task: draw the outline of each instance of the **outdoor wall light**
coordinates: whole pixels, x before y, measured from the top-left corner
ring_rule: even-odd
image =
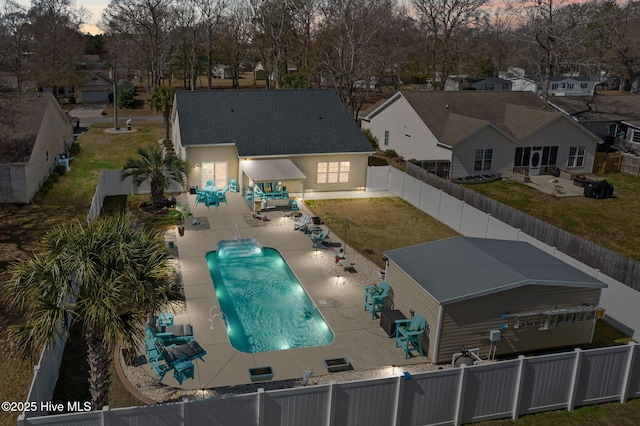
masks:
[[[195,165],[196,168],[199,168],[200,166],[199,162],[198,164],[197,162]]]

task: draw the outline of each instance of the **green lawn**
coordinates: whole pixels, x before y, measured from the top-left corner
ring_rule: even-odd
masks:
[[[511,180],[503,180],[485,184],[465,185],[469,189],[478,192],[588,240],[634,259],[640,261],[640,199],[640,178],[623,174],[612,174],[603,176],[608,181],[613,184],[615,189],[614,198],[599,200],[583,197],[557,197],[543,193],[535,189]]]

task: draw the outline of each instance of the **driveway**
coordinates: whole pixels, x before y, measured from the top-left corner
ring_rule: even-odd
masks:
[[[79,104],[70,111],[69,110],[69,115],[76,117],[80,119],[101,117],[102,113],[108,104],[106,103],[88,103],[86,104]]]

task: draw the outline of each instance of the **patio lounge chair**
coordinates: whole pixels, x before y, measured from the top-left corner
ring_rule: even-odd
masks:
[[[312,247],[315,248],[320,248],[322,247],[322,243],[328,238],[330,234],[330,230],[325,231],[327,232],[322,232],[312,239],[313,243]]]
[[[374,319],[377,313],[384,311],[386,308],[386,298],[391,288],[389,283],[383,280],[380,284],[371,286],[366,286],[365,289],[364,309],[371,311],[371,319]]]
[[[305,231],[307,227],[311,220],[311,215],[306,213],[301,216],[299,220],[294,222],[294,230],[298,230],[299,229]]]
[[[422,357],[424,355],[421,341],[422,335],[428,326],[426,320],[418,314],[414,314],[413,319],[396,320],[396,347],[401,347],[405,353],[405,358],[409,358],[409,352],[416,349]]]
[[[197,359],[204,361],[203,357],[206,355],[206,351],[195,340],[188,343],[176,346],[174,345],[167,347],[156,341],[156,352],[160,354],[156,361],[151,361],[152,367],[161,381],[166,373],[173,369],[176,380],[181,384],[186,379],[194,377],[194,370],[193,361]]]

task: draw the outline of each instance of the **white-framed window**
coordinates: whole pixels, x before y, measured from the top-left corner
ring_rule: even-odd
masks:
[[[389,145],[389,131],[385,130],[384,135],[384,145],[387,146]]]
[[[569,149],[569,154],[567,167],[583,167],[584,163],[586,148],[585,146],[571,146]]]
[[[478,149],[476,151],[474,167],[474,171],[487,171],[491,169],[492,155],[492,149]]]
[[[568,83],[567,86],[568,89],[573,89],[574,87],[574,83]]]
[[[557,90],[559,86],[558,83],[552,83],[551,88],[553,90]]]
[[[586,83],[581,83],[581,87],[582,89],[586,89],[588,86],[588,84]]]
[[[317,169],[317,183],[321,184],[330,183],[328,184],[339,183],[344,183],[349,182],[350,166],[350,161],[333,161],[329,162],[318,162]]]

